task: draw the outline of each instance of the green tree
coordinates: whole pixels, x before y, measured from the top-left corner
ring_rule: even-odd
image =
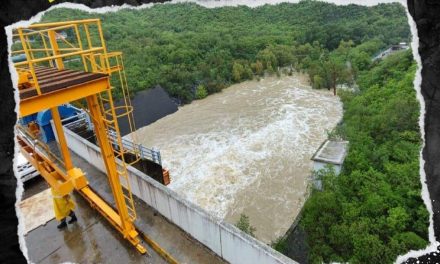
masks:
[[[410,218],[410,217],[404,208],[400,207],[396,207],[391,209],[390,209],[388,213],[387,222],[390,229],[396,232],[400,232],[405,230],[409,222]]]
[[[335,96],[336,94],[336,86],[347,79],[348,72],[347,69],[346,61],[344,61],[342,57],[339,57],[335,55],[331,55],[328,59],[324,64],[326,69],[328,73],[329,82],[330,86],[329,85],[328,90],[333,89],[334,93]]]
[[[390,258],[388,253],[389,249],[388,249],[377,235],[365,234],[367,235],[357,235],[353,237],[353,242],[354,246],[353,255],[351,259],[350,258],[350,263],[388,263],[394,260]]]
[[[320,89],[324,87],[324,80],[321,76],[317,75],[314,75],[313,78],[312,87],[315,89]]]
[[[263,63],[264,67],[269,70],[270,68],[273,73],[273,67],[274,67],[278,66],[278,62],[277,59],[275,55],[269,47],[262,50],[257,54],[256,58]]]

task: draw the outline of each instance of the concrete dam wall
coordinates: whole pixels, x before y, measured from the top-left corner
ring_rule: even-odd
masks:
[[[189,234],[194,238],[199,241],[225,260],[231,263],[244,264],[264,263],[271,264],[288,264],[296,262],[276,251],[270,247],[243,232],[234,226],[215,217],[196,205],[184,199],[180,195],[141,172],[135,168],[130,166],[128,170],[132,193],[155,209],[171,222]],[[64,132],[70,149],[82,157],[98,169],[105,172],[105,169],[99,148],[97,146],[64,127]]]

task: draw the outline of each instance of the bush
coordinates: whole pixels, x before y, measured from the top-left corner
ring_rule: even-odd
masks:
[[[239,219],[235,225],[238,228],[242,231],[252,236],[253,237],[255,237],[254,231],[255,233],[256,229],[256,228],[250,225],[249,217],[248,216],[244,214],[240,214],[240,218]]]
[[[287,247],[287,243],[286,239],[283,239],[283,237],[278,237],[275,241],[271,242],[271,247],[277,251],[283,254],[286,254],[288,248]]]
[[[197,86],[195,96],[196,99],[201,99],[205,98],[208,94],[208,93],[204,85],[201,84]]]

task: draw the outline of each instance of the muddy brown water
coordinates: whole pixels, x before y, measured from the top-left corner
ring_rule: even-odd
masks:
[[[287,231],[303,204],[312,167],[311,157],[316,150],[327,136],[326,132],[334,127],[342,116],[342,105],[339,99],[326,90],[312,90],[308,84],[306,76],[268,77],[259,81],[249,81],[234,85],[218,93],[184,106],[176,112],[136,131],[139,142],[148,147],[156,147],[160,149],[164,166],[169,168],[172,180],[169,187],[216,216],[234,224],[242,213],[248,215],[251,223],[256,229],[256,237],[267,244]]]

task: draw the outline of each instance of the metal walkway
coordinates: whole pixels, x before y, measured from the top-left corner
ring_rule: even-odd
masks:
[[[154,148],[150,149],[140,144],[134,143],[130,140],[122,137],[122,144],[125,150],[134,153],[138,153],[142,159],[147,159],[152,161],[162,166],[160,151]],[[76,133],[81,132],[76,129],[78,127],[83,127],[85,130],[92,131],[93,127],[86,112],[82,110],[78,109],[79,113],[75,116],[71,118],[78,119],[69,123],[64,125],[68,129],[73,131]],[[117,137],[113,131],[109,130],[108,133],[108,137],[111,143],[115,146],[117,146]],[[70,118],[63,120],[63,123],[69,119],[72,119]]]

